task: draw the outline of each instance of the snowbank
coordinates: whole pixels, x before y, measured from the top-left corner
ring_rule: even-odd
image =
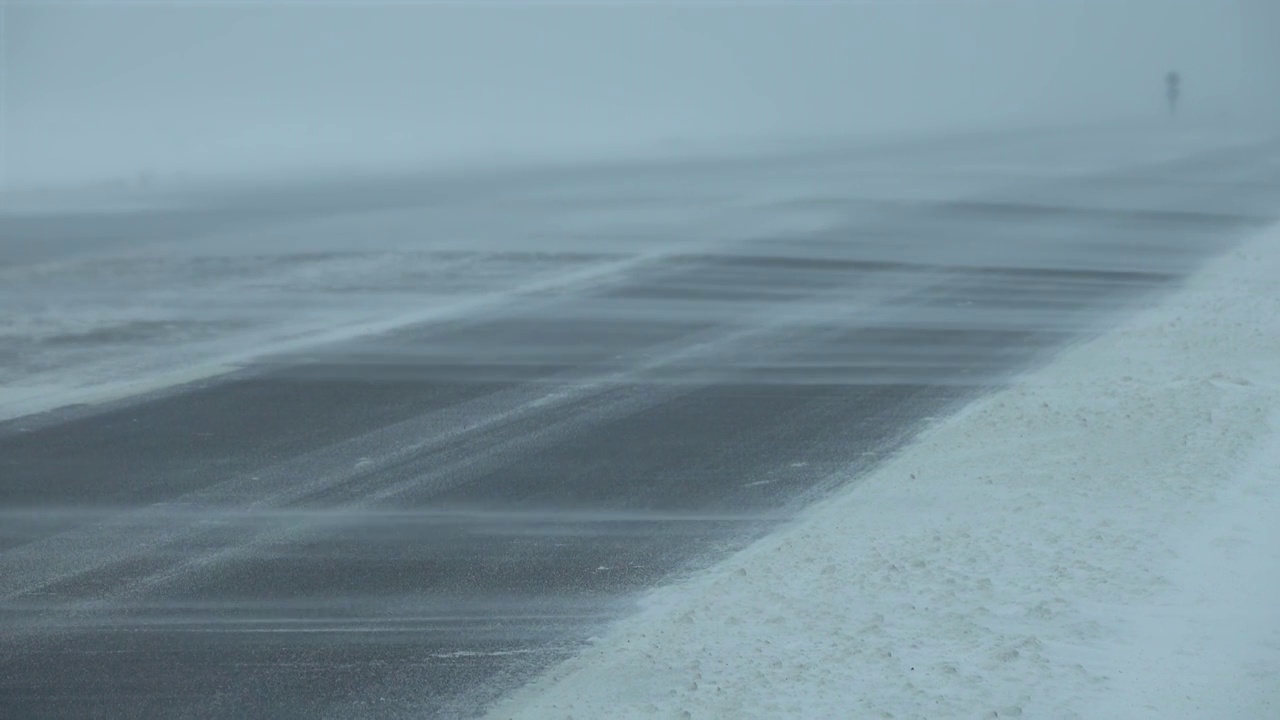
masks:
[[[1280,718],[1280,538],[1275,520],[1280,514],[1280,231],[1271,231],[1207,267],[1176,294],[1107,335],[1069,349],[1057,361],[927,431],[907,450],[794,523],[689,581],[654,592],[641,612],[617,625],[589,649],[508,698],[491,712],[499,718],[685,717],[924,718],[978,717],[1095,718]]]

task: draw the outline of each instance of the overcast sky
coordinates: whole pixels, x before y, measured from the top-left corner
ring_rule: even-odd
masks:
[[[569,156],[686,143],[756,143],[768,138],[867,134],[1108,117],[1160,119],[1164,72],[1182,70],[1191,113],[1232,108],[1259,77],[1249,74],[1241,8],[1256,0],[993,0],[985,2],[737,3],[390,4],[172,3],[25,4],[8,6],[3,32],[5,177],[14,186],[172,173],[277,172],[347,164],[404,165],[509,155]]]

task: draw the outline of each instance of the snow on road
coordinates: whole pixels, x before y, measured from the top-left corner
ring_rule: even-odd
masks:
[[[0,421],[69,404],[100,402],[224,373],[258,358],[423,323],[472,315],[520,296],[565,292],[615,278],[678,247],[687,251],[696,246],[669,227],[698,228],[700,219],[723,212],[725,202],[682,211],[658,200],[662,214],[647,206],[629,208],[633,223],[598,216],[610,209],[608,201],[564,209],[533,201],[523,208],[501,201],[514,219],[489,220],[492,210],[478,207],[382,211],[222,233],[185,243],[159,241],[30,264],[0,266]],[[612,231],[656,236],[660,240],[641,242],[615,240],[600,248],[601,222]],[[778,231],[812,221],[770,215]],[[703,246],[721,235],[696,234]],[[719,222],[719,232],[735,232]]]
[[[566,293],[621,277],[672,252],[707,252],[719,245],[765,235],[803,232],[830,225],[841,216],[833,210],[782,207],[776,196],[778,178],[768,174],[760,189],[716,170],[687,186],[665,187],[659,178],[641,178],[639,188],[625,171],[580,187],[581,181],[549,181],[532,187],[480,189],[439,200],[424,196],[420,207],[347,213],[213,233],[193,239],[156,238],[96,243],[68,254],[24,262],[21,242],[0,247],[0,421],[76,403],[97,403],[225,373],[256,359],[418,324],[469,316],[524,296]],[[916,182],[924,192],[951,196],[974,180],[944,178],[933,184]],[[878,175],[855,171],[845,181],[876,185]],[[810,185],[830,177],[806,178]]]
[[[868,216],[921,202],[953,201],[987,193],[1021,202],[1139,210],[1147,205],[1141,180],[1123,186],[1078,184],[1064,197],[1061,181],[1155,164],[1257,140],[1254,136],[1186,129],[1157,132],[1120,128],[982,142],[955,142],[872,152],[697,163],[655,163],[569,172],[476,185],[416,187],[418,205],[398,208],[358,209],[180,237],[150,230],[143,199],[51,196],[7,204],[0,215],[0,285],[0,421],[76,403],[98,403],[231,371],[262,357],[481,311],[529,293],[561,292],[604,281],[673,252],[704,253],[746,242],[784,247],[776,239],[845,226],[859,213]],[[895,236],[862,238],[861,259],[973,261],[976,249],[961,243]],[[59,239],[57,225],[95,212],[119,214],[120,229],[72,242],[35,242],[4,222],[53,222],[50,238]],[[1014,253],[1040,253],[1038,248],[990,241],[984,251],[1015,263]],[[176,194],[151,197],[156,210],[181,211]],[[1047,255],[1035,258],[1043,265],[1082,260]],[[1229,212],[1219,199],[1198,211]],[[1104,253],[1112,264],[1125,262],[1117,250]]]
[[[777,718],[1260,718],[1280,715],[1280,542],[1274,518],[1280,517],[1280,335],[1280,231],[1270,231],[1206,267],[1166,300],[1102,336],[1068,349],[1055,361],[928,430],[899,455],[810,510],[799,520],[703,573],[652,593],[639,613],[617,624],[581,654],[510,696],[491,711],[494,718]]]

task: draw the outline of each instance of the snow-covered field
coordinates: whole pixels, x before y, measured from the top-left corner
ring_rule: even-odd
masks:
[[[928,430],[899,455],[804,514],[801,519],[703,573],[652,593],[639,613],[617,624],[579,655],[511,696],[491,711],[494,718],[967,718],[1274,718],[1280,710],[1280,455],[1280,230],[1273,229],[1212,263],[1162,302]]]

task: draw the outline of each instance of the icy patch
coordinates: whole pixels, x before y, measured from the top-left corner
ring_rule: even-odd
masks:
[[[782,530],[693,579],[652,593],[643,609],[586,650],[493,708],[494,718],[635,717],[931,717],[1275,717],[1280,666],[1280,575],[1274,519],[1280,511],[1280,438],[1270,421],[1280,405],[1280,233],[1272,231],[1193,277],[1183,291],[1103,337],[1067,350],[1058,360],[926,432],[910,448]]]

